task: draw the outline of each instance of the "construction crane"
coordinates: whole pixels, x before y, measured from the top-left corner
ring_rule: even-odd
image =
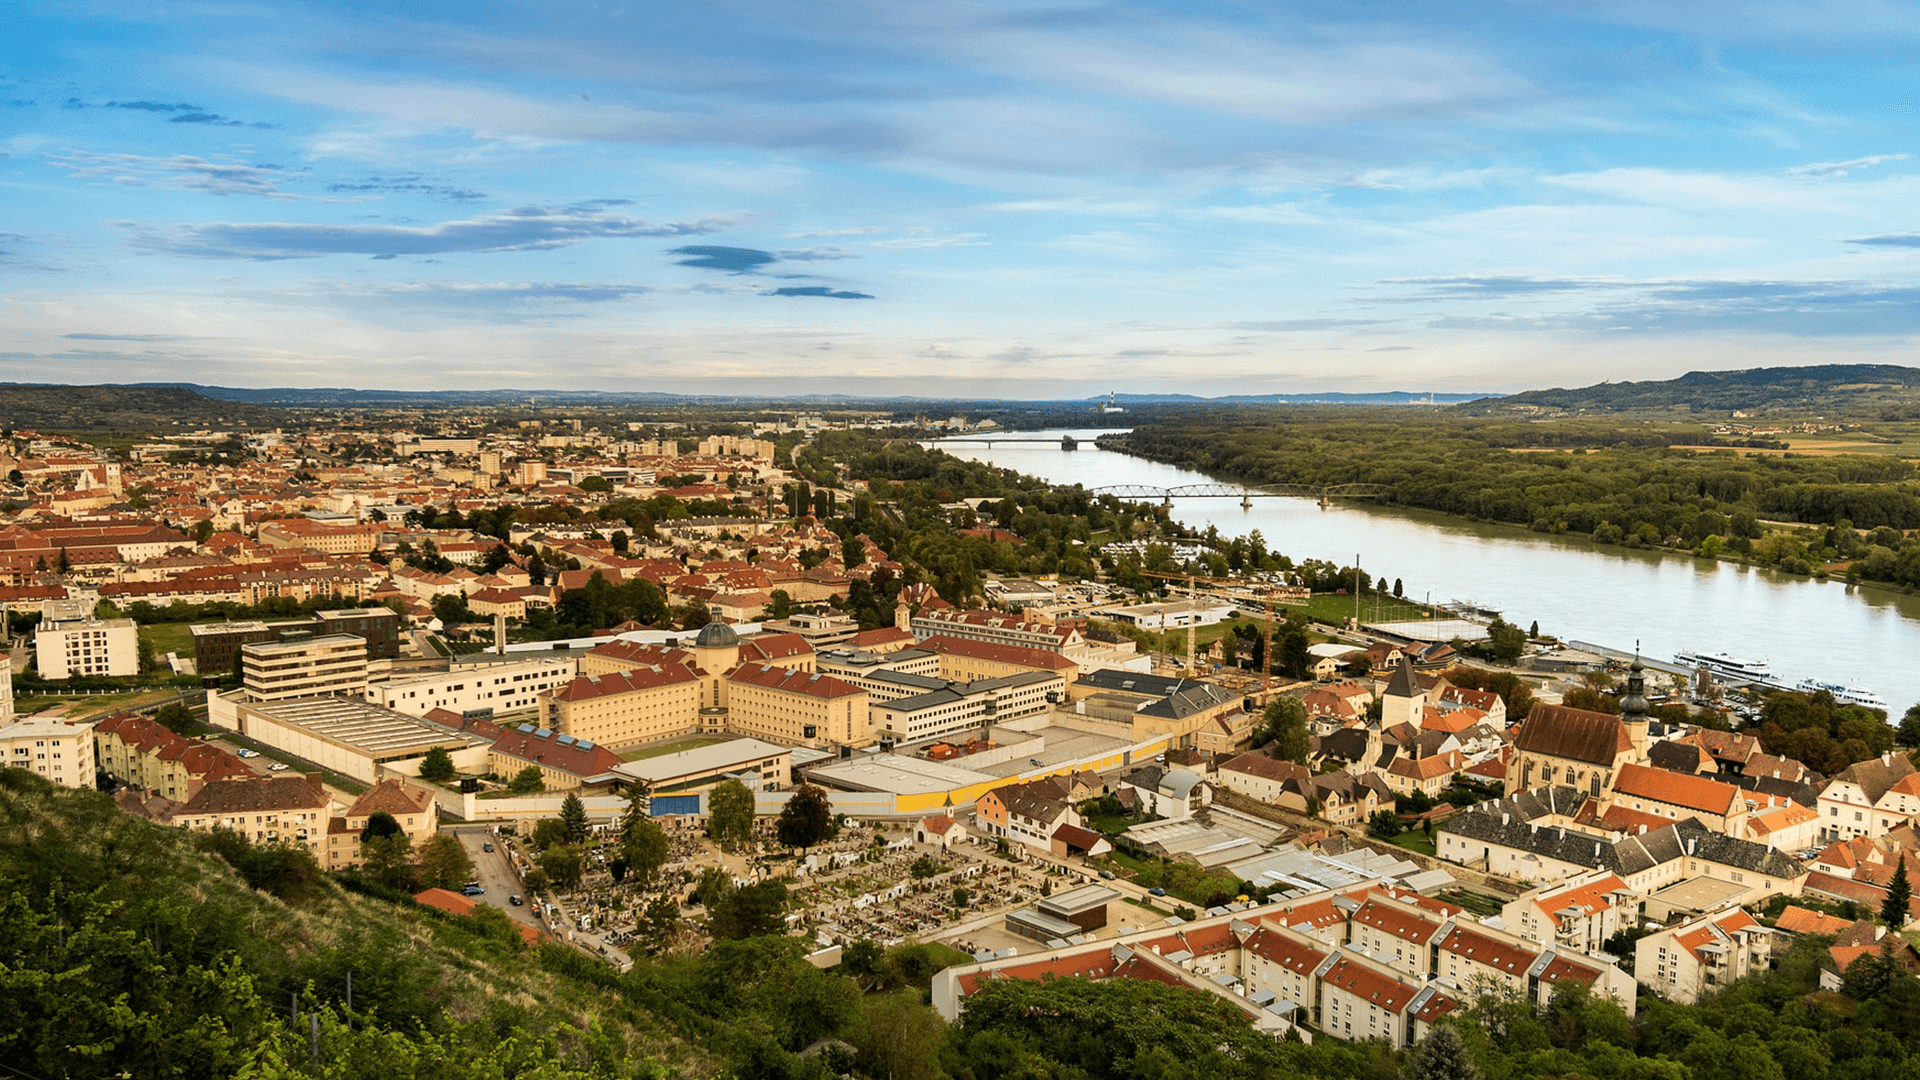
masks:
[[[1142,576],[1186,583],[1188,604],[1186,669],[1190,674],[1196,671],[1196,631],[1194,605],[1197,583],[1203,583],[1252,590],[1263,605],[1265,613],[1262,660],[1262,701],[1271,693],[1273,615],[1275,603],[1302,606],[1310,602],[1310,590],[1304,587],[1280,585],[1267,581],[1186,573],[1142,570]]]

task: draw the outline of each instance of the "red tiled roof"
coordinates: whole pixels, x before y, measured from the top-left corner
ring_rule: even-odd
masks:
[[[1623,724],[1618,717],[1564,706],[1535,703],[1514,743],[1518,750],[1549,757],[1611,765],[1619,754],[1631,750],[1631,742]]]
[[[1524,973],[1537,957],[1537,953],[1457,925],[1440,943],[1440,949],[1504,973]]]
[[[1409,1003],[1417,992],[1415,988],[1344,957],[1337,960],[1322,978],[1323,984],[1347,992],[1371,1003],[1390,1013],[1398,1013]]]
[[[828,675],[765,665],[742,664],[726,674],[730,682],[748,684],[789,693],[796,693],[823,699],[832,699],[865,694],[864,689]]]
[[[1725,815],[1738,806],[1741,796],[1740,789],[1697,774],[1672,772],[1636,764],[1629,763],[1621,766],[1615,781],[1615,793],[1643,798],[1716,815]]]

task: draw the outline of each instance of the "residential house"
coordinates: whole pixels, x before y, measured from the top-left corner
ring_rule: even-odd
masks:
[[[1754,971],[1766,969],[1771,959],[1773,933],[1737,906],[1728,906],[1663,929],[1640,939],[1635,945],[1635,971],[1638,982],[1671,1001],[1689,1005],[1706,993],[1724,986]]]

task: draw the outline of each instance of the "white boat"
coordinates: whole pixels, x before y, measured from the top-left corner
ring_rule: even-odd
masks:
[[[1737,680],[1751,682],[1764,682],[1772,680],[1770,664],[1764,660],[1755,661],[1738,658],[1726,653],[1700,653],[1684,651],[1675,655],[1675,662],[1690,667],[1703,668],[1716,675]]]
[[[1883,700],[1871,692],[1860,688],[1810,679],[1804,679],[1794,685],[1793,689],[1799,692],[1810,694],[1825,691],[1839,704],[1858,705],[1885,711],[1888,707]]]

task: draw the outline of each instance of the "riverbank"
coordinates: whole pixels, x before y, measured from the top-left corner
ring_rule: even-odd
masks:
[[[1407,600],[1469,600],[1523,626],[1537,620],[1544,633],[1639,647],[1643,655],[1666,660],[1681,651],[1722,651],[1771,662],[1787,679],[1813,678],[1869,688],[1887,700],[1895,716],[1920,697],[1920,670],[1896,659],[1920,654],[1920,598],[1891,590],[1865,589],[1657,548],[1629,548],[1400,505],[1333,504],[1323,509],[1309,499],[1264,498],[1243,509],[1236,498],[1180,498],[1173,501],[1173,515],[1185,527],[1232,537],[1259,532],[1268,548],[1297,560],[1316,558],[1351,566],[1356,555],[1371,576],[1403,579]],[[1083,444],[1074,452],[1038,444],[1000,447],[942,446],[949,454],[1014,470],[1060,486],[1080,485],[1092,489],[1129,485],[1168,488],[1219,481],[1217,476]],[[1074,428],[1029,435],[1098,434]]]

